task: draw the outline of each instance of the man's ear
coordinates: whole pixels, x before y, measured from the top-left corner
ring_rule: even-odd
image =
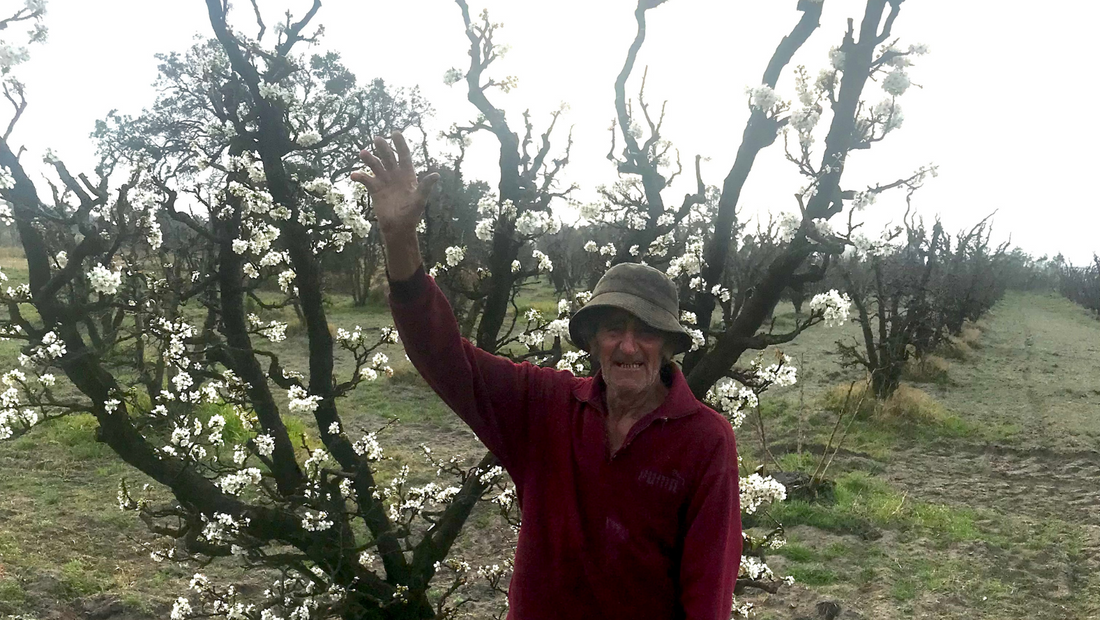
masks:
[[[671,363],[675,350],[675,345],[671,338],[666,338],[663,344],[661,354],[664,363]]]

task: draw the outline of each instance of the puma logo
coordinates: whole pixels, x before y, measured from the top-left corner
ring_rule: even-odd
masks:
[[[649,485],[670,493],[676,493],[680,491],[683,486],[684,481],[678,472],[674,471],[670,474],[665,474],[652,470],[647,469],[642,471],[639,476],[639,482]]]

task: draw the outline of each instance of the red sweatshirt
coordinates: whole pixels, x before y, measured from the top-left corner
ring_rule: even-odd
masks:
[[[521,364],[484,352],[461,337],[449,303],[431,278],[421,270],[406,282],[391,282],[391,309],[409,359],[432,387],[501,461],[515,482],[522,520],[509,594],[509,620],[654,619],[729,620],[742,543],[735,438],[728,420],[695,399],[677,367],[665,402],[633,426],[620,449],[611,455],[606,432],[606,408],[601,377],[578,378],[566,371]]]

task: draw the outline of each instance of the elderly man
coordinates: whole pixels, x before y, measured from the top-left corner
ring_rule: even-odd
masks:
[[[515,482],[523,519],[509,594],[509,619],[656,619],[728,620],[742,545],[735,439],[730,423],[695,398],[671,356],[689,349],[690,338],[678,322],[677,290],[662,272],[638,264],[622,264],[610,269],[597,285],[591,301],[572,318],[569,334],[577,346],[588,351],[598,372],[589,378],[493,356],[461,338],[448,301],[422,267],[416,230],[436,175],[416,179],[404,138],[394,133],[395,152],[383,138],[375,141],[377,157],[365,149],[360,155],[371,171],[352,174],[371,194],[386,253],[393,315],[410,360],[431,386],[500,460]]]

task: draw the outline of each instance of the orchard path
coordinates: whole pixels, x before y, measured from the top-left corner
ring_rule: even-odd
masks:
[[[1054,518],[1080,527],[1083,533],[1078,549],[1068,557],[1053,557],[1042,549],[1007,549],[1000,556],[1005,573],[1029,572],[1055,600],[1065,600],[1065,618],[1098,618],[1096,574],[1100,567],[1100,322],[1061,298],[1011,292],[984,321],[984,332],[972,360],[952,365],[953,385],[940,389],[936,397],[956,414],[981,426],[994,439],[939,442],[903,448],[887,466],[885,476],[893,485],[915,497],[932,503],[991,510],[1035,527],[1036,540],[1041,537],[1043,522]]]

